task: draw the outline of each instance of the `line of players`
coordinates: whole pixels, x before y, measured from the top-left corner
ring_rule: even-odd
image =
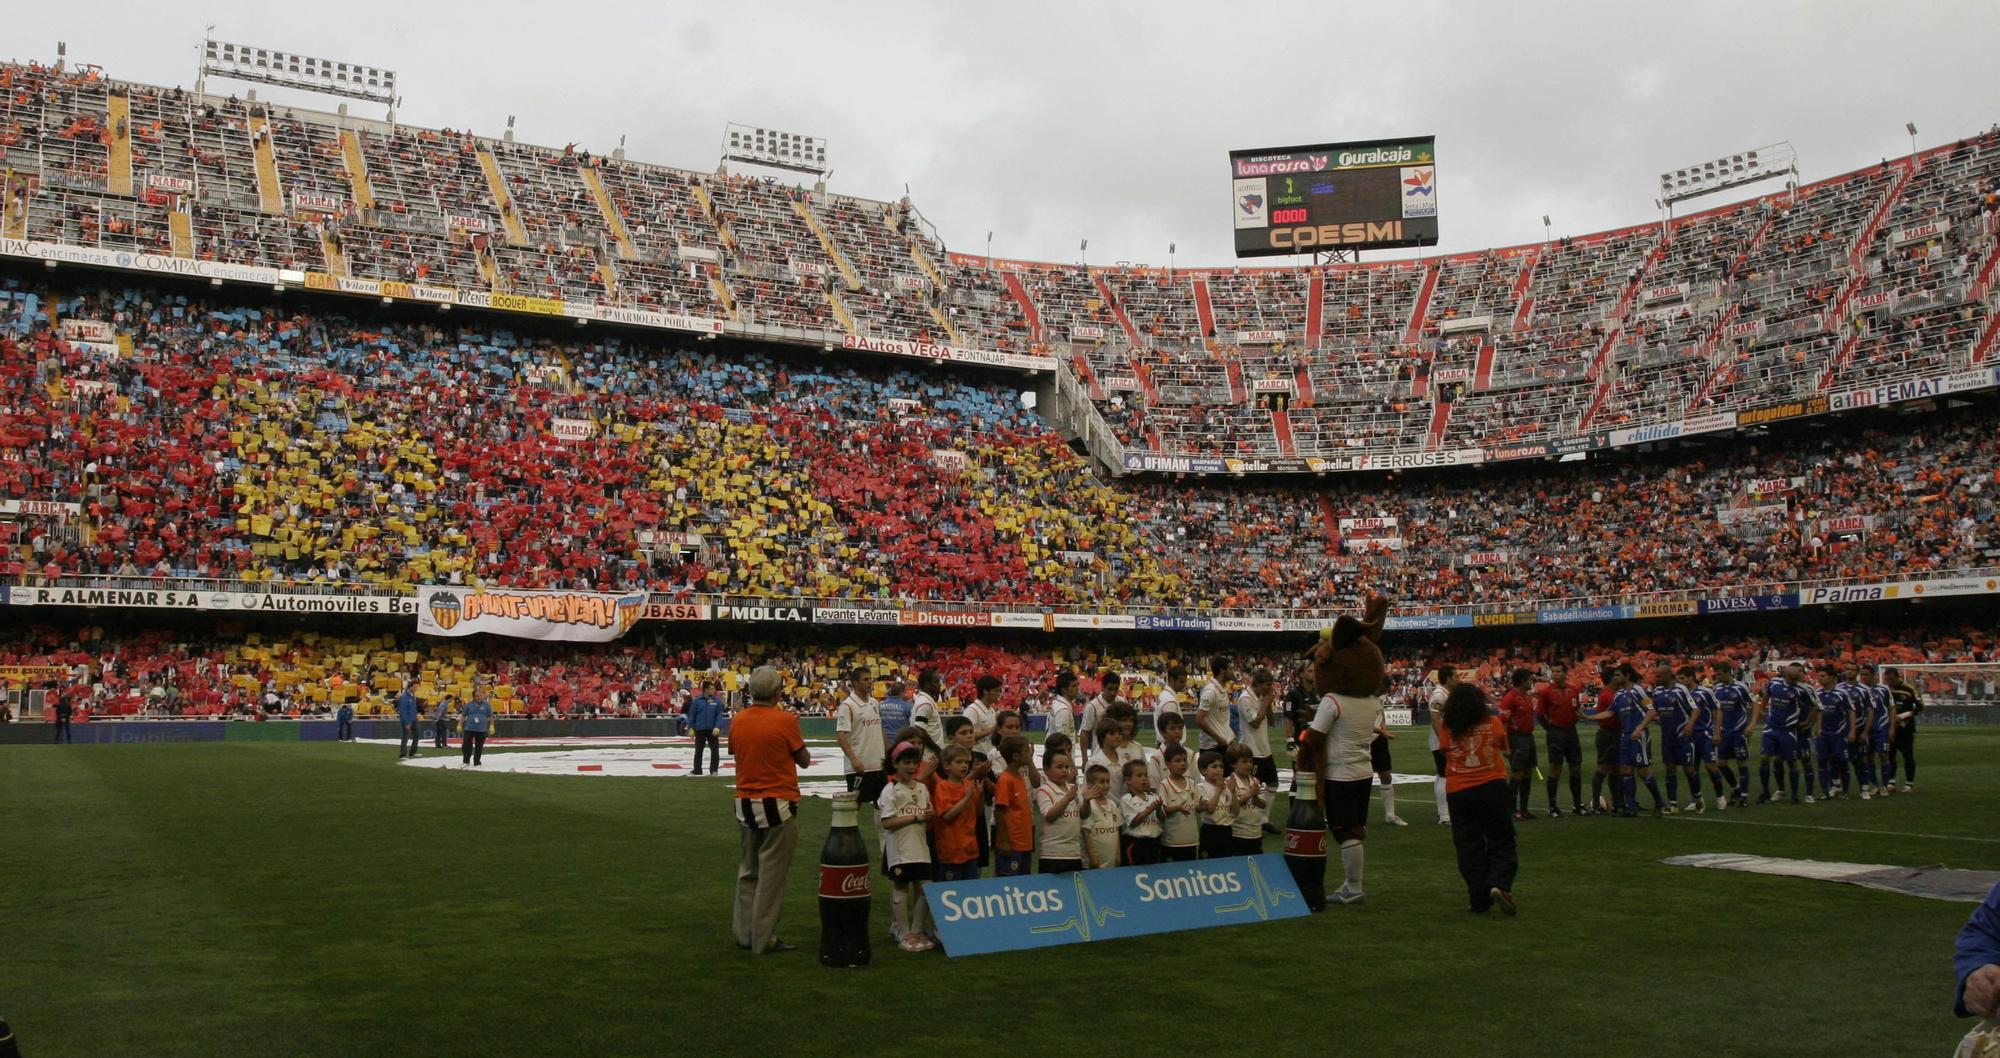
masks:
[[[1578,718],[1599,722],[1598,771],[1593,780],[1593,801],[1602,806],[1601,788],[1615,769],[1623,798],[1613,814],[1638,815],[1637,787],[1643,783],[1653,801],[1653,815],[1705,810],[1699,775],[1706,772],[1717,810],[1750,804],[1749,735],[1761,725],[1758,805],[1788,799],[1795,804],[1842,797],[1858,789],[1861,800],[1895,793],[1898,749],[1909,768],[1900,791],[1913,793],[1914,765],[1907,737],[1923,704],[1892,668],[1883,683],[1874,666],[1827,663],[1815,671],[1817,687],[1806,683],[1804,665],[1791,662],[1755,696],[1727,661],[1716,660],[1708,666],[1714,682],[1701,685],[1697,665],[1655,667],[1649,687],[1630,663],[1607,666],[1596,710],[1579,710]],[[1667,770],[1665,797],[1652,774],[1651,727],[1661,729],[1661,760]],[[1678,778],[1688,780],[1690,800],[1678,808]]]

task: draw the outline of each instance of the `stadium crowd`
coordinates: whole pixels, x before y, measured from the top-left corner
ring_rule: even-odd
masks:
[[[1333,477],[1312,486],[1102,477],[1000,383],[897,368],[709,352],[704,343],[553,337],[466,322],[362,320],[287,301],[210,300],[148,288],[0,279],[0,494],[81,505],[81,518],[25,518],[0,569],[7,577],[220,577],[275,584],[479,584],[837,598],[1205,608],[1308,608],[1378,590],[1414,606],[1606,597],[1682,588],[1753,589],[1778,581],[1886,577],[1979,565],[1992,540],[2000,459],[1990,407],[1672,454],[1398,477]]]

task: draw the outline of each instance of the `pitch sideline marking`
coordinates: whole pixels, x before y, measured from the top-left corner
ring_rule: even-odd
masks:
[[[1852,833],[1993,844],[2000,844],[2000,838],[1986,838],[1969,836],[1949,835],[1803,824],[1770,822],[1736,819],[1724,819],[1707,816],[1698,817],[1683,815],[1669,817],[1677,821],[1746,825],[1833,832]]]

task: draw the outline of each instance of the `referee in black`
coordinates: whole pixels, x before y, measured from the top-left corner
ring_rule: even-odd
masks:
[[[1914,741],[1918,717],[1924,709],[1922,698],[1903,678],[1900,670],[1892,668],[1883,670],[1890,688],[1893,731],[1891,748],[1883,770],[1883,787],[1886,792],[1894,781],[1897,756],[1902,758],[1903,774],[1900,793],[1912,793],[1916,769],[1914,757]]]

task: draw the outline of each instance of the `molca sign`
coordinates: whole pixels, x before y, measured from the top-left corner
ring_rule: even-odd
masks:
[[[718,604],[715,608],[715,620],[809,623],[815,620],[815,607],[796,605],[760,605]]]

